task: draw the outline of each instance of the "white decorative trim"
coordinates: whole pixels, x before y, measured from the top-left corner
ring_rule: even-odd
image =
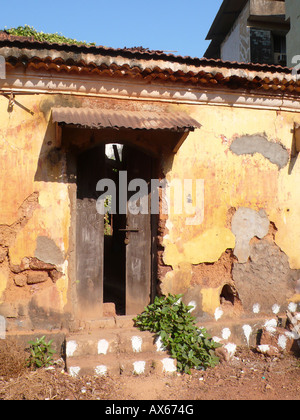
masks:
[[[289,111],[300,112],[300,103],[299,99],[281,93],[261,92],[230,91],[229,89],[206,89],[199,87],[187,87],[174,84],[152,83],[147,84],[143,81],[124,80],[115,78],[110,79],[106,78],[57,74],[50,74],[46,71],[38,73],[27,71],[26,74],[20,70],[15,69],[14,71],[9,71],[6,80],[0,80],[0,90],[8,92],[12,91],[23,93],[50,94],[61,94],[79,96],[120,99],[127,99],[141,101],[153,101],[183,104],[224,106]]]

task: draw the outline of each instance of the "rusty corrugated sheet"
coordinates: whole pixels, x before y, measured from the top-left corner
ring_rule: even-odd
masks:
[[[176,131],[181,130],[193,130],[202,126],[199,123],[188,115],[181,112],[165,113],[161,114],[156,112],[112,110],[102,109],[76,108],[52,108],[52,118],[53,122],[76,125],[90,128],[139,129],[143,129],[150,130],[159,129]]]

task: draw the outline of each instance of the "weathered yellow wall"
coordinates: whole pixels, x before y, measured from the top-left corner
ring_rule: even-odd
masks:
[[[300,269],[300,190],[299,186],[300,172],[300,157],[295,163],[289,174],[290,164],[281,169],[260,154],[238,156],[228,149],[235,138],[245,135],[261,134],[271,142],[280,142],[289,152],[292,146],[294,121],[299,122],[300,116],[296,113],[214,106],[200,106],[192,108],[185,107],[191,114],[196,119],[202,124],[202,128],[190,134],[174,158],[173,162],[165,164],[165,173],[170,182],[174,177],[182,180],[186,178],[204,179],[205,186],[204,199],[204,221],[198,226],[187,226],[185,222],[187,215],[180,217],[171,213],[167,223],[168,230],[164,238],[164,263],[174,269],[166,274],[161,287],[163,292],[172,291],[185,293],[192,284],[192,273],[193,265],[216,262],[227,249],[235,248],[235,237],[231,231],[228,215],[231,208],[247,207],[256,210],[264,209],[270,219],[277,226],[276,243],[288,257],[291,268]],[[213,313],[220,303],[220,287],[223,279],[218,287],[204,286],[201,291],[204,302],[203,306],[207,312]]]
[[[61,181],[64,169],[61,163],[52,168],[51,178],[42,167],[48,153],[53,147],[55,140],[55,130],[51,123],[48,127],[50,115],[42,105],[48,101],[48,96],[36,95],[17,95],[16,100],[22,105],[15,104],[12,111],[8,113],[8,100],[0,95],[1,122],[0,127],[0,158],[1,166],[0,189],[0,224],[4,233],[4,227],[10,227],[10,235],[3,233],[4,238],[3,242],[9,249],[9,261],[12,266],[19,266],[25,257],[35,257],[38,237],[49,237],[61,251],[63,256],[67,251],[70,220],[70,215],[68,191],[68,185]],[[67,302],[66,296],[68,284],[67,265],[63,263],[57,267],[64,274],[54,285],[50,282],[43,292],[44,299],[49,307],[57,311],[62,311]],[[0,271],[0,303],[5,297],[5,290],[12,281],[12,276],[8,276],[6,271]],[[36,192],[39,200],[37,204],[30,212],[25,201]],[[53,294],[53,288],[58,292]]]
[[[220,260],[225,251],[235,247],[235,235],[231,232],[230,216],[232,208],[248,207],[254,210],[264,209],[270,221],[274,223],[277,229],[275,240],[280,249],[287,255],[292,269],[300,269],[300,190],[299,186],[300,172],[300,158],[281,169],[260,154],[238,156],[230,151],[230,145],[238,136],[259,134],[264,135],[269,141],[282,143],[290,152],[293,138],[292,129],[295,121],[300,123],[300,117],[298,113],[280,112],[270,110],[200,105],[179,107],[188,112],[202,124],[202,128],[190,134],[175,156],[168,156],[163,165],[167,180],[178,179],[204,179],[204,218],[200,225],[192,226],[186,225],[187,214],[177,215],[170,212],[163,242],[164,247],[163,262],[172,268],[161,280],[161,290],[165,293],[185,293],[195,286],[193,267],[206,263],[212,264]],[[30,293],[22,295],[22,290],[14,297],[12,290],[14,275],[9,271],[8,263],[12,266],[20,266],[26,257],[33,257],[37,254],[38,238],[49,238],[61,253],[62,261],[56,264],[63,275],[58,281],[44,285],[36,295],[37,305],[62,313],[69,302],[70,282],[67,258],[69,248],[70,212],[69,186],[65,178],[65,159],[54,165],[46,158],[55,141],[55,127],[49,122],[51,105],[56,101],[45,95],[23,95],[16,98],[23,106],[15,105],[12,112],[7,112],[8,99],[0,95],[0,158],[1,166],[0,189],[0,238],[3,246],[8,248],[8,259],[0,263],[0,302],[29,299]],[[221,276],[213,282],[207,281],[201,288],[202,309],[212,315],[220,303],[220,293],[225,281]],[[27,211],[27,200],[37,192],[37,203]],[[33,112],[32,116],[24,107]]]

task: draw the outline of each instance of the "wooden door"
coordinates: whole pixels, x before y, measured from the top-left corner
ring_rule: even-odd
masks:
[[[103,265],[104,243],[104,217],[97,212],[96,207],[96,203],[98,196],[96,190],[96,184],[104,176],[104,147],[99,146],[81,154],[78,159],[77,164],[77,201],[76,224],[76,249],[77,271],[76,285],[78,310],[81,318],[86,319],[97,319],[103,315]]]
[[[148,207],[146,214],[134,214],[128,209],[127,211],[125,239],[126,249],[126,315],[132,315],[137,314],[143,311],[145,307],[150,303],[151,287],[151,225],[150,202],[151,161],[150,157],[135,149],[129,149],[126,157],[128,184],[133,180],[138,178],[144,180],[147,184],[147,188],[146,197],[143,197],[143,204],[147,198]],[[128,200],[136,193],[128,191]]]

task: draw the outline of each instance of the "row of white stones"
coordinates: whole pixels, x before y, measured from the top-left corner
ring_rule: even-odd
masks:
[[[172,373],[177,370],[176,365],[174,359],[170,358],[165,358],[161,360],[162,366],[162,371],[166,373]],[[143,341],[142,337],[138,336],[132,336],[131,341],[132,349],[134,353],[141,353]],[[132,373],[139,375],[144,373],[146,368],[146,361],[134,361],[133,364]],[[106,355],[109,349],[109,342],[104,339],[100,339],[97,344],[98,355]],[[78,345],[75,340],[71,340],[66,343],[66,357],[72,357],[76,351]],[[106,375],[108,372],[108,367],[104,365],[100,365],[95,367],[95,375],[100,376]],[[68,369],[71,376],[78,376],[80,372],[80,366],[72,366]],[[155,342],[156,346],[156,351],[161,352],[165,351],[160,337],[157,337]]]
[[[165,358],[160,361],[162,364],[162,372],[167,373],[173,373],[177,371],[175,360],[171,358]],[[145,373],[147,361],[136,361],[132,363],[132,374],[140,375]],[[104,376],[108,374],[108,367],[105,365],[99,365],[94,368],[94,374],[97,376]],[[81,368],[78,366],[69,366],[69,374],[74,377],[79,376]],[[151,363],[153,362],[148,362]]]
[[[223,313],[223,311],[221,307],[218,307],[215,311],[214,316],[216,321],[217,321],[222,317]],[[288,306],[288,310],[291,312],[296,312],[298,304],[293,302],[290,302]],[[277,315],[280,311],[280,304],[279,306],[276,302],[272,307],[271,309],[274,314]],[[253,312],[253,313],[258,314],[260,311],[260,305],[259,303],[255,303],[252,308]]]
[[[134,353],[138,353],[142,352],[142,347],[143,341],[142,337],[138,336],[132,336],[131,338],[131,342],[132,350]],[[108,353],[109,347],[109,342],[105,339],[100,339],[97,344],[97,351],[98,355],[105,355]],[[68,357],[72,357],[76,351],[78,347],[78,343],[74,340],[69,340],[66,344],[66,356]],[[161,338],[162,337],[157,337],[155,341],[156,347],[156,351],[159,352],[165,351],[165,349],[162,343]]]

